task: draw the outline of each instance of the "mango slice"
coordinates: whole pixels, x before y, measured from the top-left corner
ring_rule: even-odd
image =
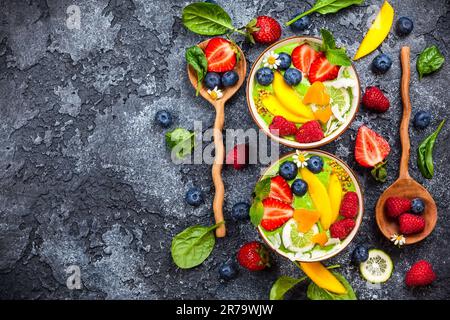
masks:
[[[325,86],[324,86],[322,82],[318,81],[316,81],[309,87],[303,99],[303,103],[306,104],[310,104],[312,103],[321,106],[326,106],[330,104],[330,97],[326,92]]]
[[[293,218],[296,220],[298,229],[299,232],[304,233],[308,232],[312,227],[316,224],[320,217],[320,213],[316,211],[313,211],[305,209],[295,209]]]
[[[274,95],[268,94],[261,96],[261,101],[263,105],[271,114],[276,115],[282,116],[289,121],[296,123],[304,123],[310,120],[300,116],[299,116],[288,111],[287,111],[277,98]]]
[[[307,119],[309,121],[315,119],[313,114],[311,108],[303,104],[300,98],[293,88],[286,83],[283,77],[280,72],[275,72],[272,87],[277,98],[281,103],[285,109],[291,113],[303,118]]]
[[[357,60],[369,54],[375,50],[384,40],[388,35],[392,26],[394,17],[394,10],[392,6],[386,1],[385,1],[372,25],[363,39],[353,59],[353,60]]]
[[[312,242],[318,244],[323,247],[327,243],[328,239],[326,232],[320,232],[312,237]]]
[[[316,208],[320,213],[320,221],[322,226],[324,230],[328,230],[331,224],[332,216],[333,216],[330,201],[326,187],[322,183],[316,176],[315,174],[310,171],[306,168],[301,168],[300,173],[303,179],[307,182],[308,186],[308,191],[314,204]]]
[[[346,294],[347,291],[340,281],[324,266],[320,262],[304,263],[300,262],[300,266],[304,273],[318,286],[322,288],[337,294]]]
[[[313,113],[316,119],[320,121],[320,122],[324,124],[328,122],[333,113],[330,105],[324,107],[320,106],[316,109],[318,110],[313,111]]]
[[[331,207],[332,213],[331,223],[334,223],[338,217],[343,194],[343,192],[341,184],[337,175],[333,173],[329,177],[328,193],[330,200]]]

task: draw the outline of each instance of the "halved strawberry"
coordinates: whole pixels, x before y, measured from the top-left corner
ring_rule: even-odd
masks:
[[[311,65],[308,78],[310,83],[313,83],[317,81],[324,82],[322,81],[332,80],[337,78],[340,66],[330,64],[328,60],[326,59],[325,55],[321,54],[317,59],[315,59]]]
[[[272,178],[271,179],[270,190],[269,197],[277,199],[284,202],[291,203],[293,199],[293,197],[291,189],[288,183],[280,176],[276,176]]]
[[[265,198],[262,202],[264,208],[264,212],[263,217],[261,221],[261,226],[265,229],[269,231],[275,230],[280,227],[290,219],[293,215],[294,211],[292,207],[288,204],[273,198]]]
[[[320,52],[315,51],[313,48],[306,44],[301,44],[303,45],[298,46],[293,50],[291,55],[293,64],[297,69],[301,70],[304,74],[308,74],[310,71],[310,67],[313,62],[320,54]]]
[[[390,151],[390,147],[388,143],[385,139],[375,132],[364,125],[359,128],[356,139],[355,152],[355,159],[361,166],[370,168],[374,167],[380,163],[386,158]]]
[[[204,51],[208,64],[208,72],[224,72],[233,70],[236,64],[236,49],[232,43],[224,38],[217,37],[210,39]]]

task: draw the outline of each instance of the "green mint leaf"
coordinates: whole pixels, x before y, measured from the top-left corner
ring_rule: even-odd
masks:
[[[334,38],[331,32],[326,29],[321,29],[321,34],[325,50],[323,51],[327,51],[327,49],[335,49],[336,47],[335,39]]]
[[[329,49],[325,51],[325,53],[326,57],[330,64],[341,66],[351,66],[351,61],[349,57],[347,55],[345,49],[341,48],[337,49]]]
[[[271,177],[265,177],[264,179],[260,181],[255,185],[254,194],[256,198],[262,199],[268,196],[270,192]]]
[[[250,214],[250,219],[252,223],[255,227],[259,226],[260,223],[263,217],[264,212],[264,208],[262,202],[259,198],[256,198],[253,202],[252,206],[250,207],[249,216]]]
[[[224,9],[215,4],[201,2],[197,2],[188,5],[183,9],[182,16],[182,21],[184,26],[191,31],[198,34],[211,36],[222,35],[231,31],[235,31],[230,17]]]
[[[187,49],[185,54],[185,58],[188,64],[196,71],[197,77],[197,85],[196,94],[197,96],[201,88],[202,82],[207,72],[207,60],[205,55],[202,49],[197,46],[192,46]]]
[[[195,136],[194,132],[191,132],[183,128],[177,128],[172,131],[167,132],[165,136],[167,146],[174,152],[176,152],[177,157],[180,159],[184,158],[187,155],[191,153],[195,145]]]
[[[432,73],[440,69],[445,61],[445,57],[441,53],[437,47],[437,46],[433,45],[433,46],[427,48],[422,51],[419,56],[417,60],[416,67],[419,74],[419,80],[425,75]]]
[[[313,282],[309,285],[307,291],[307,295],[308,299],[313,300],[357,300],[357,298],[352,287],[344,277],[336,272],[332,272],[336,277],[343,285],[346,288],[347,292],[346,294],[336,294],[319,287]]]

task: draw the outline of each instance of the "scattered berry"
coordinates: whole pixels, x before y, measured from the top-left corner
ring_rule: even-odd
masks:
[[[384,73],[388,71],[392,65],[392,60],[390,56],[386,54],[380,54],[373,59],[371,67],[372,67],[372,71],[375,73],[380,74]]]
[[[204,83],[207,89],[213,90],[216,87],[220,88],[222,86],[221,77],[218,73],[214,72],[208,72],[205,77],[204,79]]]
[[[335,238],[339,238],[341,240],[345,239],[348,236],[355,226],[355,222],[351,219],[345,218],[347,219],[340,220],[333,223],[330,227],[330,231],[331,237]]]
[[[226,157],[226,164],[231,165],[233,165],[234,169],[239,170],[240,170],[246,167],[249,161],[249,148],[247,144],[237,144],[239,145],[235,145],[233,149],[229,151]]]
[[[310,67],[308,77],[311,84],[317,81],[323,82],[329,80],[333,80],[337,78],[340,67],[336,65],[332,65],[323,54],[319,54],[321,55],[313,61]]]
[[[204,2],[213,4],[217,4],[218,3],[214,0],[205,0]]]
[[[304,180],[300,179],[295,179],[291,186],[291,188],[293,193],[298,196],[302,196],[305,195],[308,189],[308,185],[307,184]]]
[[[237,264],[233,261],[232,260],[228,260],[221,264],[219,268],[219,274],[220,278],[227,281],[230,280],[235,279],[238,274],[238,268]]]
[[[312,172],[316,174],[322,171],[324,163],[322,158],[319,156],[311,156],[307,161],[307,168]]]
[[[284,70],[288,69],[291,65],[292,59],[291,61],[291,57],[289,54],[282,52],[283,53],[279,53],[278,59],[280,60],[280,64],[278,67],[280,70]]]
[[[392,218],[396,218],[402,214],[410,211],[411,209],[411,202],[409,199],[400,197],[389,197],[386,201],[385,203],[385,207],[387,215]]]
[[[258,83],[265,86],[270,85],[273,81],[274,77],[274,73],[273,72],[270,68],[266,67],[265,67],[258,69],[255,76]]]
[[[319,122],[315,120],[313,120],[305,123],[299,128],[295,136],[296,141],[302,143],[309,143],[319,141],[324,138],[324,134],[321,127]]]
[[[296,164],[294,162],[290,161],[284,161],[280,167],[279,172],[280,176],[284,178],[286,180],[292,180],[296,177],[298,172],[298,168]]]
[[[309,73],[311,65],[315,59],[319,57],[320,53],[314,50],[313,48],[306,44],[302,44],[302,45],[295,47],[291,54],[292,60],[293,65],[298,69],[301,71],[306,75]]]
[[[292,202],[293,197],[291,189],[289,185],[283,177],[279,176],[276,176],[272,178],[271,179],[269,197],[288,203]]]
[[[207,59],[208,65],[207,72],[224,72],[233,70],[235,66],[237,61],[236,56],[236,49],[234,44],[227,40],[223,38],[219,37],[214,38],[210,39],[204,51]]]
[[[350,191],[345,194],[341,203],[339,214],[346,218],[354,218],[357,216],[359,208],[359,202],[358,195],[354,192]]]
[[[274,18],[267,16],[258,16],[257,18],[252,20],[246,27],[248,33],[250,38],[255,42],[263,44],[270,44],[276,41],[280,38],[282,30],[280,25]]]
[[[425,129],[430,124],[431,120],[431,116],[430,112],[426,111],[418,111],[415,115],[413,121],[414,126],[419,129]]]
[[[396,26],[396,30],[397,34],[401,36],[405,36],[411,33],[413,29],[414,25],[412,20],[410,18],[406,17],[400,17],[397,21]]]
[[[421,214],[424,210],[425,209],[425,205],[424,201],[420,198],[414,198],[411,202],[411,212],[417,214]]]
[[[233,219],[238,221],[247,220],[249,217],[249,212],[250,206],[248,203],[244,202],[240,202],[233,205],[231,214]]]
[[[275,116],[272,121],[272,122],[269,127],[270,132],[276,135],[283,136],[288,136],[295,135],[297,131],[297,127],[294,123],[287,120],[284,117],[280,116]]]
[[[367,261],[367,260],[369,257],[369,253],[368,246],[364,244],[359,244],[354,250],[352,254],[352,262],[356,265],[358,265],[363,262]]]
[[[390,103],[383,93],[379,88],[372,86],[368,87],[367,87],[364,95],[362,99],[362,104],[369,110],[382,113],[382,112],[386,112],[389,108],[390,107]]]
[[[237,73],[234,70],[226,72],[222,75],[221,82],[224,87],[229,87],[235,85],[239,79],[239,77]]]
[[[260,224],[264,229],[268,231],[272,231],[280,227],[288,221],[293,216],[294,210],[290,205],[286,203],[270,197],[263,200],[262,202],[264,209],[263,217]]]
[[[400,233],[407,235],[412,234],[419,233],[423,231],[425,227],[425,220],[422,216],[418,216],[413,214],[407,213],[403,213],[405,214],[400,215],[398,222],[399,222],[399,227]]]
[[[270,258],[269,253],[267,249],[262,243],[255,241],[244,244],[241,248],[240,248],[237,255],[237,259],[240,265],[246,268],[251,271],[257,271],[262,270],[270,266],[269,262]]]
[[[421,286],[425,286],[430,284],[436,279],[436,275],[433,270],[432,265],[428,261],[424,260],[420,260],[411,266],[410,270],[406,273],[405,280],[406,285],[409,287]]]
[[[310,25],[311,24],[311,20],[309,16],[305,16],[301,18],[300,18],[290,25],[291,30],[294,32],[298,32],[306,30]],[[299,15],[301,13],[298,13],[298,14],[292,17],[292,19]]]
[[[155,120],[160,126],[165,128],[169,127],[172,123],[172,117],[171,113],[165,110],[160,110],[156,113],[155,118]]]
[[[364,125],[359,128],[356,139],[355,150],[355,159],[361,166],[365,167],[372,168],[381,163],[386,158],[390,151],[390,147],[387,141],[382,137],[368,127]]]
[[[294,86],[300,83],[302,79],[302,74],[298,69],[294,68],[290,68],[286,70],[284,74],[284,79],[286,83],[292,86]]]
[[[188,190],[185,196],[185,199],[188,204],[194,206],[199,206],[203,201],[203,197],[202,193],[200,189],[196,187],[192,187],[192,188]]]

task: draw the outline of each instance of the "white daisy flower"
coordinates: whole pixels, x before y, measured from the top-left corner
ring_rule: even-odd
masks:
[[[275,51],[269,51],[265,56],[263,60],[263,65],[264,67],[268,67],[271,69],[277,69],[282,61],[279,59],[279,55],[274,52]]]
[[[300,151],[301,150],[296,150],[296,154],[294,155],[293,156],[293,160],[295,164],[296,164],[298,168],[303,168],[307,166],[307,161],[309,158],[309,157],[308,153]]]
[[[222,98],[223,95],[222,90],[218,89],[217,85],[213,90],[207,90],[208,94],[210,95],[213,100],[217,100],[221,98]]]
[[[391,237],[390,239],[394,244],[395,245],[401,246],[405,244],[406,240],[406,239],[403,235],[394,233]]]

